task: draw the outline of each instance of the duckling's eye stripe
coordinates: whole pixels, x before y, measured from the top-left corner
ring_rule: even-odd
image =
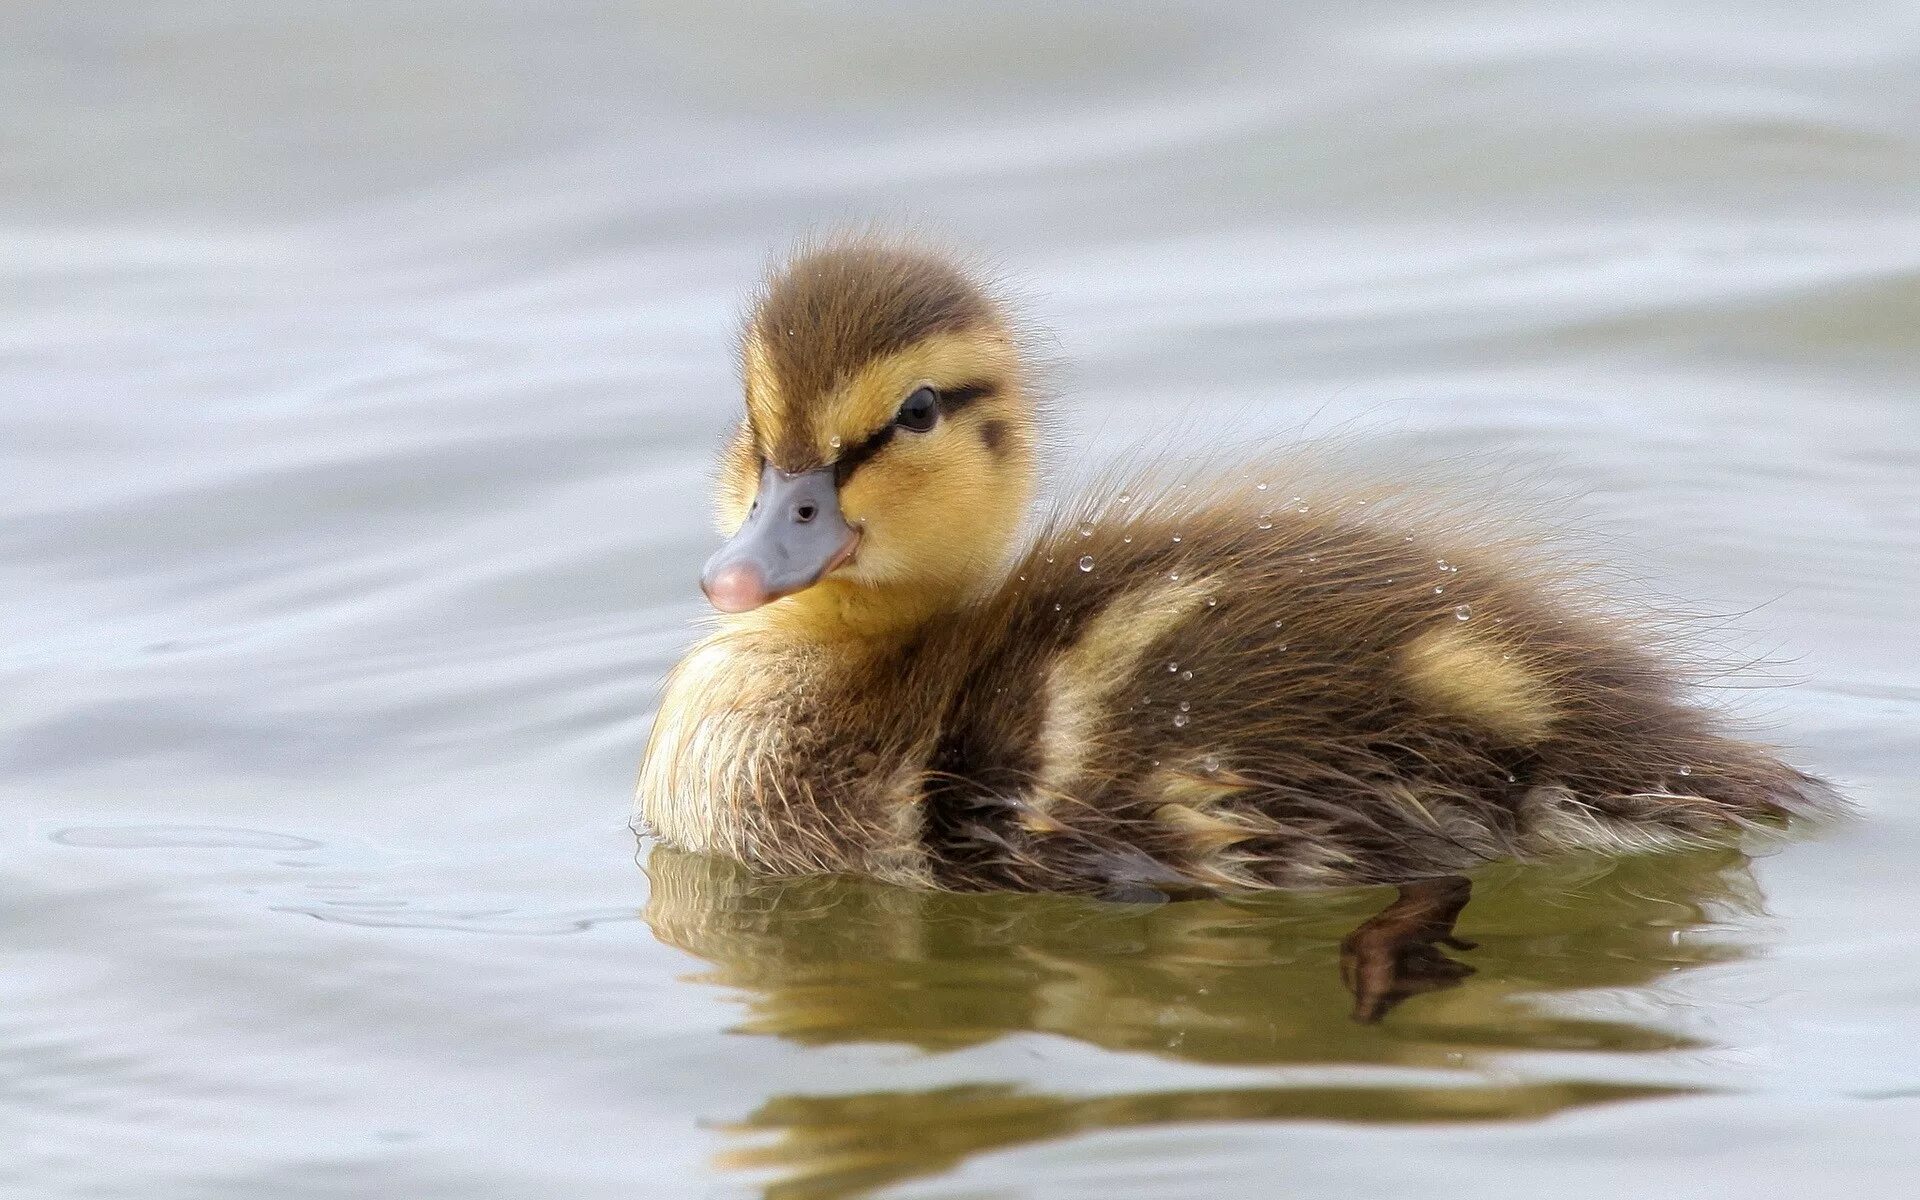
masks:
[[[843,484],[851,477],[855,470],[880,452],[892,438],[898,426],[890,422],[860,443],[844,451],[834,464],[834,474],[836,486]]]
[[[860,443],[844,451],[834,464],[836,486],[844,483],[858,468],[876,455],[889,443],[899,426],[890,422]],[[991,383],[977,381],[936,392],[940,411],[943,416],[950,416],[973,402],[995,394],[997,388]]]
[[[992,396],[997,391],[993,384],[985,382],[971,382],[955,388],[939,391],[940,406],[942,413],[949,415],[955,413],[977,400]]]

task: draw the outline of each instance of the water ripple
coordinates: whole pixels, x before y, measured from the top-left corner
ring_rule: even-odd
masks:
[[[240,828],[176,824],[100,826],[77,826],[60,830],[50,835],[50,840],[66,846],[107,849],[254,849],[286,852],[312,850],[324,846],[322,842],[292,835]]]

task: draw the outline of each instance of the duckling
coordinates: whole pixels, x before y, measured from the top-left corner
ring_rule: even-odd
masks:
[[[994,288],[960,260],[901,240],[853,236],[801,249],[765,282],[740,338],[745,413],[721,454],[716,491],[724,543],[700,576],[719,623],[670,674],[640,772],[641,815],[660,842],[778,874],[857,873],[919,888],[1071,892],[1125,898],[1424,881],[1500,859],[1702,846],[1835,808],[1830,788],[1721,729],[1712,713],[1688,703],[1682,675],[1646,633],[1581,599],[1548,559],[1527,556],[1385,487],[1292,498],[1283,462],[1104,483],[1026,526],[1041,461],[1040,400],[1016,321]]]

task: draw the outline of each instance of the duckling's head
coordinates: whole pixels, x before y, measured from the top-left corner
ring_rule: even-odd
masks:
[[[1003,562],[1032,495],[1037,430],[1016,339],[1000,304],[982,283],[945,255],[893,241],[864,238],[803,250],[770,276],[745,327],[741,343],[746,413],[723,453],[717,491],[720,526],[731,538],[707,564],[700,583],[716,609],[735,614],[771,605],[765,615],[855,626],[909,624],[962,601]]]

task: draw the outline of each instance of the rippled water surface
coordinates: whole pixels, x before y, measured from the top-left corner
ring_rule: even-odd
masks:
[[[0,927],[0,1192],[37,1197],[929,1197],[1903,1195],[1920,1186],[1920,650],[1920,8],[1887,4],[807,5],[27,2],[0,16],[0,789],[5,921]],[[1570,494],[1608,555],[1698,612],[1740,614],[1721,644],[1768,663],[1734,702],[1862,804],[1860,821],[1777,853],[1489,870],[1459,924],[1475,974],[1366,1026],[1349,1020],[1338,946],[1384,893],[1133,907],[1045,898],[921,896],[852,882],[763,880],[665,851],[636,859],[627,802],[656,687],[697,618],[707,456],[735,401],[730,324],[765,255],[815,222],[911,216],[997,254],[1054,338],[1068,463],[1175,430],[1196,442],[1305,431]]]

